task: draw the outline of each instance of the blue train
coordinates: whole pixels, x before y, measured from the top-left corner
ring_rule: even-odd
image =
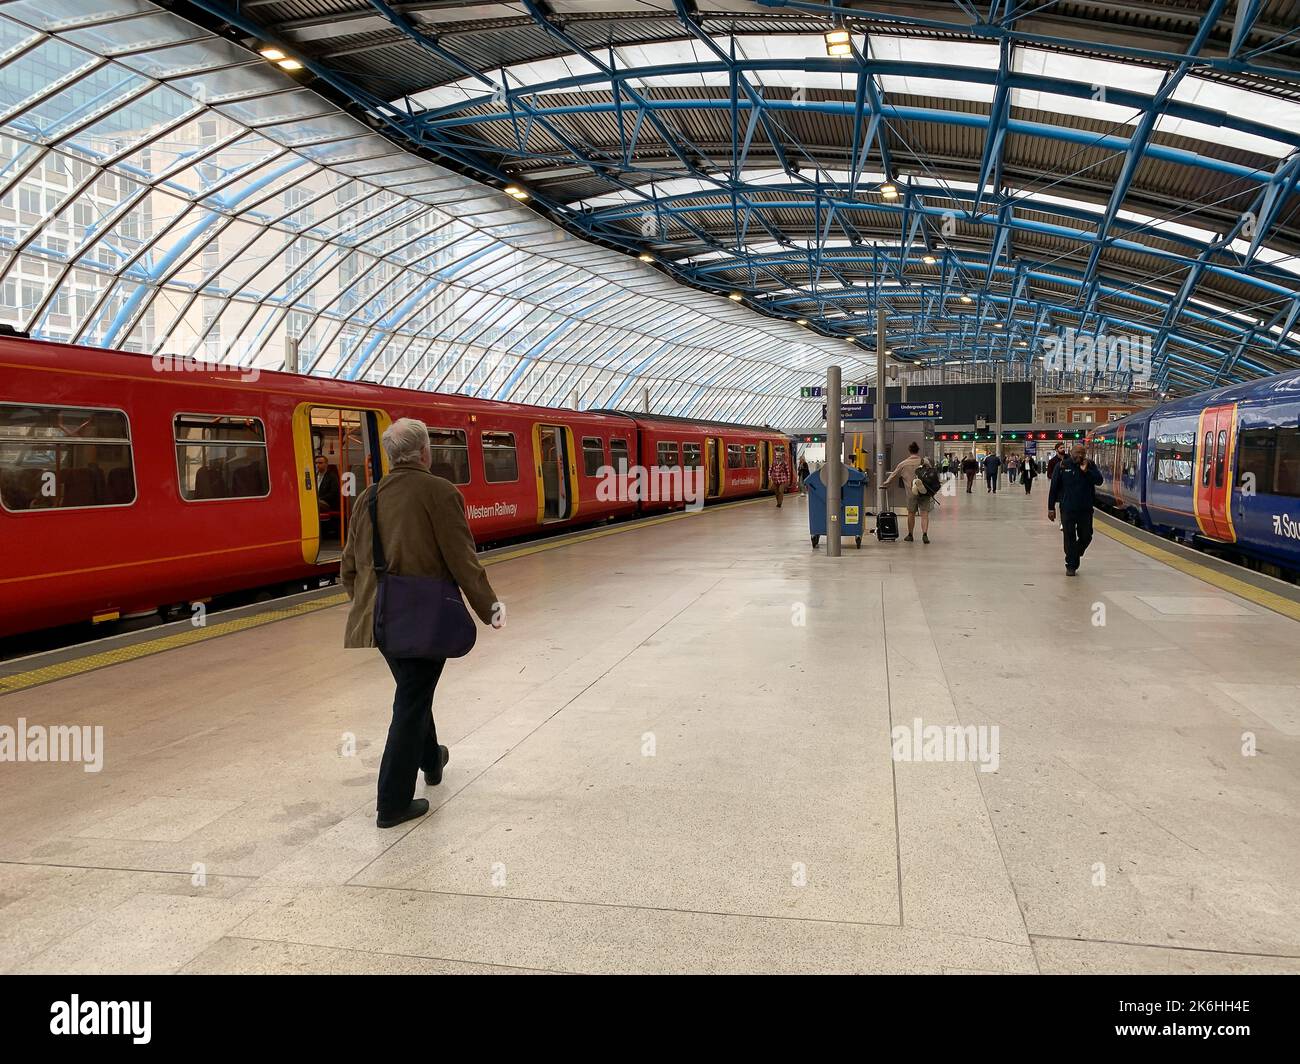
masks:
[[[1088,436],[1089,451],[1104,475],[1097,500],[1148,530],[1200,546],[1224,549],[1264,572],[1294,580],[1300,577],[1300,370],[1249,383],[1213,390],[1164,404],[1094,429]]]

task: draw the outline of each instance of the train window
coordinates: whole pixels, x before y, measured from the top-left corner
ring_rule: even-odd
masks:
[[[735,444],[727,444],[726,449],[727,469],[737,469],[743,467],[743,450],[741,445]]]
[[[1222,487],[1224,483],[1226,454],[1227,450],[1227,430],[1221,430],[1218,435],[1215,469],[1215,487]]]
[[[179,483],[182,498],[187,501],[266,497],[269,493],[269,471],[263,422],[255,418],[200,414],[177,414],[174,420],[174,435]]]
[[[679,450],[677,442],[659,442],[657,446],[657,465],[661,468],[673,468],[679,466]]]
[[[1213,462],[1213,432],[1205,432],[1203,442],[1203,448],[1201,482],[1202,487],[1209,487]]]
[[[126,413],[117,410],[13,404],[0,404],[0,505],[10,511],[118,506],[133,504],[136,496],[129,425]]]
[[[490,483],[502,483],[518,480],[518,468],[514,434],[506,432],[486,432],[482,432],[482,447],[486,480]]]
[[[758,462],[757,445],[745,445],[744,454],[745,468],[757,468]]]
[[[1238,466],[1240,481],[1243,486],[1249,485],[1254,492],[1271,494],[1277,467],[1278,433],[1276,427],[1261,429],[1242,429],[1239,439],[1239,451]]]
[[[470,483],[470,475],[467,436],[463,430],[428,428],[432,459],[431,472],[457,485],[464,485]]]
[[[682,463],[685,468],[695,468],[701,466],[702,462],[701,453],[701,445],[687,442],[682,445]]]
[[[1192,484],[1194,464],[1194,444],[1195,436],[1193,432],[1158,432],[1156,434],[1155,456],[1156,460],[1156,480],[1164,483],[1188,486]]]
[[[604,451],[603,444],[600,438],[590,437],[583,437],[582,442],[585,475],[589,477],[599,476],[604,463]]]
[[[1278,457],[1275,476],[1273,483],[1273,494],[1292,497],[1300,497],[1300,428],[1278,429]]]
[[[628,444],[625,439],[611,438],[610,443],[611,464],[614,469],[625,472],[629,466]]]

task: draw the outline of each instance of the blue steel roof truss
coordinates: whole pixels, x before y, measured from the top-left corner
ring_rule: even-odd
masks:
[[[505,70],[482,70],[385,0],[367,0],[394,28],[484,91],[458,102],[429,107],[381,98],[326,57],[303,56],[310,71],[380,122],[388,134],[498,183],[515,183],[547,165],[582,167],[619,201],[594,203],[548,195],[545,184],[529,184],[532,203],[570,229],[605,244],[652,254],[658,266],[694,288],[739,293],[748,306],[872,348],[877,314],[888,315],[890,347],[901,360],[1030,360],[1051,329],[1068,325],[1095,337],[1109,330],[1150,337],[1156,383],[1161,389],[1222,384],[1275,372],[1300,360],[1298,275],[1258,256],[1287,226],[1291,243],[1300,173],[1300,134],[1174,97],[1189,74],[1296,79],[1296,70],[1267,61],[1292,42],[1286,33],[1257,44],[1262,0],[1210,1],[1183,49],[1075,40],[1028,30],[1025,19],[1040,6],[995,0],[986,9],[958,0],[944,19],[814,0],[758,0],[755,9],[814,17],[830,25],[875,19],[898,33],[951,35],[998,46],[997,68],[943,67],[943,78],[992,90],[988,111],[895,104],[881,97],[880,77],[935,77],[926,63],[873,57],[854,43],[848,57],[748,58],[707,29],[692,0],[672,0],[681,40],[697,45],[694,61],[638,66],[619,65],[613,44],[596,51],[542,0],[519,0],[561,55],[577,57],[585,71],[544,82],[512,84]],[[1015,46],[1061,49],[1164,68],[1155,94],[1108,86],[1105,100],[1135,113],[1129,130],[1102,132],[1014,115],[1012,97],[1017,90],[1085,99],[1095,87],[1065,78],[1013,69]],[[1099,212],[1083,210],[1008,187],[1006,150],[1013,135],[1106,152],[1123,161]],[[1245,189],[1183,213],[1212,239],[1123,217],[1142,167],[1149,162],[1178,165]],[[971,188],[953,185],[932,173],[899,178],[898,130],[906,124],[937,124],[978,131],[984,137]],[[1270,170],[1154,139],[1161,117],[1220,127],[1286,144],[1290,150]],[[792,133],[789,124],[816,114],[850,121],[847,166],[832,173],[815,149]],[[792,73],[842,75],[847,90],[813,99],[772,89],[764,75]],[[691,95],[647,90],[645,83],[684,75],[725,77],[725,89]],[[1216,315],[1197,300],[1208,278],[1235,288],[1243,318]],[[695,143],[678,117],[725,115],[728,144]],[[250,34],[275,32],[226,0],[195,0],[198,6]],[[1231,17],[1231,46],[1206,53],[1212,30]],[[583,134],[583,119],[609,119],[609,142]],[[664,194],[655,183],[686,179],[696,187]],[[1117,267],[1107,253],[1140,256],[1141,266]],[[1065,244],[1061,254],[1040,254],[1044,240]],[[956,226],[979,229],[980,239],[954,237]],[[892,199],[880,192],[888,180],[900,186]],[[1231,247],[1238,239],[1250,243],[1244,256]],[[804,217],[796,239],[788,219]],[[866,177],[875,163],[885,180]],[[1037,241],[1034,254],[1016,242]],[[1046,185],[1068,184],[1069,173]]]

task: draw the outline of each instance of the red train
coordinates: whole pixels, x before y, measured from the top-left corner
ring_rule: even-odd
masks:
[[[203,368],[191,362],[21,339],[0,338],[0,637],[64,624],[169,609],[235,591],[327,576],[336,572],[353,498],[386,467],[379,436],[394,418],[412,417],[428,424],[436,472],[460,486],[476,541],[484,545],[685,504],[697,483],[708,501],[765,493],[772,453],[790,442],[776,430],[609,412],[561,410],[280,373]]]

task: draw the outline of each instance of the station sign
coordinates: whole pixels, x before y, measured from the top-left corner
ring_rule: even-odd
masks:
[[[874,403],[841,403],[840,410],[841,420],[868,421],[874,419]],[[822,405],[822,418],[826,418],[828,413],[827,404]]]
[[[870,385],[843,385],[841,389],[842,398],[859,398],[867,396],[870,392]],[[827,392],[823,386],[808,386],[800,388],[800,398],[804,399],[815,398],[823,398]]]
[[[901,402],[888,404],[888,420],[935,419],[942,417],[942,401],[930,401],[928,402]]]
[[[942,402],[906,402],[904,403],[889,403],[887,407],[887,419],[892,420],[933,420],[942,416]],[[874,403],[842,403],[840,410],[842,420],[861,421],[875,420]],[[827,418],[827,406],[823,403],[822,414],[823,418]]]

